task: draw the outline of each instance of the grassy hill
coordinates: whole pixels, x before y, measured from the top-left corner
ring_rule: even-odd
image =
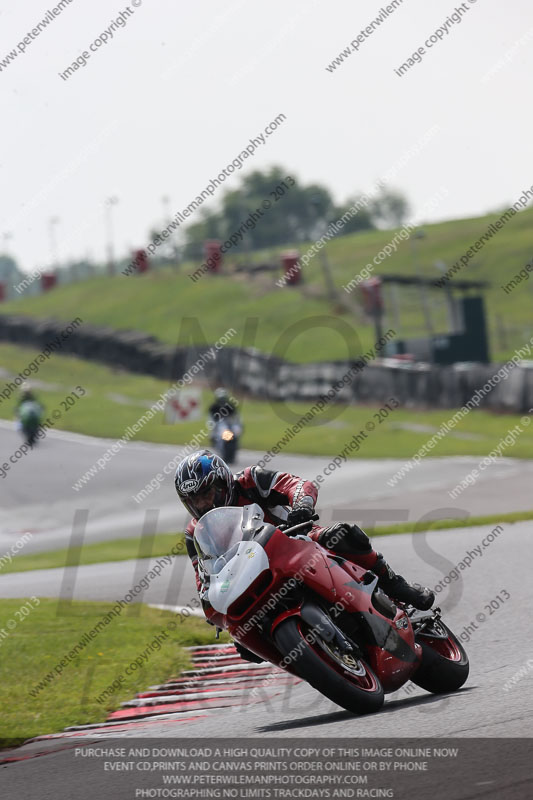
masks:
[[[165,269],[139,276],[104,277],[59,288],[43,296],[18,299],[2,305],[2,311],[60,318],[68,321],[79,314],[86,322],[146,331],[171,344],[206,341],[212,343],[232,326],[237,330],[232,345],[254,346],[264,351],[277,353],[295,361],[342,359],[348,355],[348,344],[339,333],[319,326],[314,317],[333,314],[351,339],[350,356],[371,347],[374,341],[374,330],[357,305],[356,292],[349,295],[341,288],[350,282],[394,236],[395,231],[372,231],[337,238],[328,243],[326,250],[343,305],[330,303],[326,297],[319,255],[312,259],[305,271],[306,282],[303,288],[277,288],[273,275],[221,277],[206,275],[194,283],[187,277],[199,264],[183,264],[178,271]],[[487,295],[492,360],[506,359],[533,334],[533,318],[531,307],[533,281],[525,281],[509,295],[500,288],[523,268],[533,255],[533,209],[527,209],[508,222],[458,275],[458,279],[471,278],[489,281],[492,285]],[[484,217],[424,225],[425,238],[416,240],[416,260],[423,276],[438,278],[440,274],[433,264],[439,260],[450,266],[461,257],[501,214],[495,213]],[[423,336],[425,331],[418,289],[399,292],[400,321],[390,314],[385,326],[394,328],[400,336]],[[400,242],[397,251],[374,269],[373,275],[415,274],[413,240]],[[444,289],[437,289],[429,294],[434,331],[439,333],[447,331]],[[277,258],[277,251],[252,254],[254,261]],[[226,260],[230,268],[243,256],[230,257]],[[183,323],[183,317],[197,318],[197,323]],[[303,254],[308,246],[300,246]]]

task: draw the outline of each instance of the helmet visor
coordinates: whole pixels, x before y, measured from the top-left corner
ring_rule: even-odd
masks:
[[[216,479],[216,481],[203,490],[193,494],[189,494],[181,498],[184,504],[195,518],[199,519],[207,512],[215,508],[221,507],[226,505],[228,501],[228,489],[225,483],[222,479]]]

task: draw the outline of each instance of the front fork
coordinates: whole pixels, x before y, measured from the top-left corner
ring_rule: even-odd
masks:
[[[316,632],[329,644],[335,645],[344,654],[354,654],[354,646],[320,606],[308,600],[304,600],[301,604],[289,610],[282,613],[273,621],[270,632],[271,638],[275,630],[282,621],[291,616],[300,616],[310,627],[313,633]]]

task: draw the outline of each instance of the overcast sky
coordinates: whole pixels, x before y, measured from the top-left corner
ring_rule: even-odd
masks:
[[[386,2],[342,0],[271,0],[267,3],[211,0],[184,3],[168,0],[131,0],[129,6],[115,0],[74,0],[33,39],[23,40],[58,2],[35,0],[14,3],[0,0],[0,64],[13,49],[19,54],[1,68],[2,120],[0,235],[11,234],[7,248],[26,272],[50,262],[50,217],[60,218],[55,227],[61,258],[105,255],[104,200],[113,195],[119,199],[114,212],[117,253],[146,244],[148,229],[163,220],[162,196],[169,195],[172,213],[184,208],[272,120],[283,112],[287,119],[223,185],[234,188],[244,172],[278,163],[305,182],[317,181],[329,187],[338,202],[358,191],[372,191],[376,181],[394,169],[393,185],[406,193],[417,217],[432,220],[477,215],[515,201],[525,187],[533,185],[531,77],[533,73],[533,3],[529,0],[467,0],[462,4],[445,1],[404,0],[333,73],[325,68],[387,6]],[[90,46],[123,11],[126,22],[106,44],[90,52]],[[431,49],[423,44],[462,5],[461,23],[449,24]],[[86,64],[64,81],[60,76],[85,50],[91,54]],[[422,45],[424,56],[400,77],[394,72]],[[444,187],[448,193],[430,214],[424,214],[424,204]],[[416,150],[401,168],[407,151]]]

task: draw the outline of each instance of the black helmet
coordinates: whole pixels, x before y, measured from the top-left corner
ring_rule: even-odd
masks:
[[[210,451],[206,449],[193,453],[182,460],[178,465],[175,476],[175,487],[179,498],[194,518],[198,519],[205,513],[213,508],[230,505],[232,501],[234,481],[232,473],[225,461]]]

